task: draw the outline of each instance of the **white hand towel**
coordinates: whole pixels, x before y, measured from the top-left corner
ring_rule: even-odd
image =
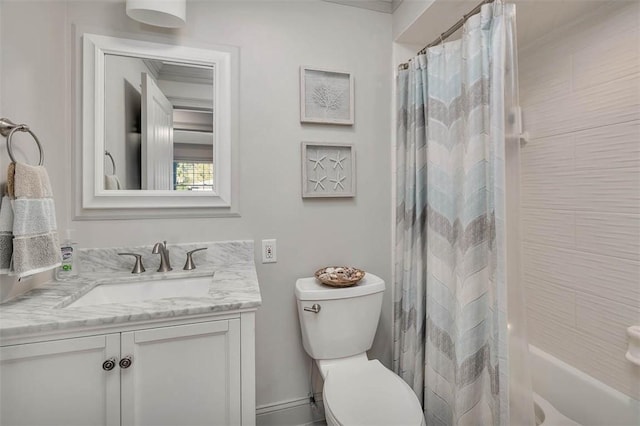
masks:
[[[105,175],[104,177],[104,181],[105,189],[108,190],[117,190],[121,189],[121,186],[117,176],[115,175]]]
[[[14,216],[10,198],[7,196],[3,196],[0,205],[0,273],[4,274],[10,272],[11,259],[13,250],[13,228]]]
[[[32,166],[20,163],[10,165],[10,174],[14,168],[13,180],[8,178],[9,188],[9,194],[14,196],[11,201],[13,212],[13,251],[11,269],[11,273],[19,278],[52,269],[61,265],[61,256],[60,247],[58,242],[55,209],[48,175],[45,168],[41,166]]]

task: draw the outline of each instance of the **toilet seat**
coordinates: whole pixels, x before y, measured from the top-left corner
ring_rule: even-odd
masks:
[[[323,396],[327,420],[346,426],[364,425],[369,426],[391,426],[395,425],[410,426],[418,426],[425,424],[421,406],[413,390],[398,376],[386,368],[378,360],[371,360],[354,365],[336,366],[332,367],[325,380]]]

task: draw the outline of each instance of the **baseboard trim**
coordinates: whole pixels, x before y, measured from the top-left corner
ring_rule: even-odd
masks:
[[[308,396],[303,398],[300,398],[288,400],[270,404],[266,404],[256,407],[256,415],[260,415],[277,411],[282,410],[286,410],[291,408],[305,405],[309,404],[309,400]]]
[[[261,405],[256,408],[256,426],[264,426],[307,425],[324,420],[324,407],[321,399],[317,398],[315,407],[310,404],[308,397],[303,397],[270,404]]]

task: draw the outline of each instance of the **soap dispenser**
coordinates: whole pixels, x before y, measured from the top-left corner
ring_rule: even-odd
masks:
[[[77,261],[77,250],[76,252],[77,244],[73,239],[73,229],[67,229],[65,233],[65,238],[61,245],[61,254],[62,258],[61,265],[57,271],[57,278],[66,278],[78,276]]]

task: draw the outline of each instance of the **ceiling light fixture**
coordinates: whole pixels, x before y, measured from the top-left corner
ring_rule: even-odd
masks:
[[[126,0],[126,13],[130,18],[143,23],[156,26],[170,28],[178,28],[186,25],[186,0]]]

